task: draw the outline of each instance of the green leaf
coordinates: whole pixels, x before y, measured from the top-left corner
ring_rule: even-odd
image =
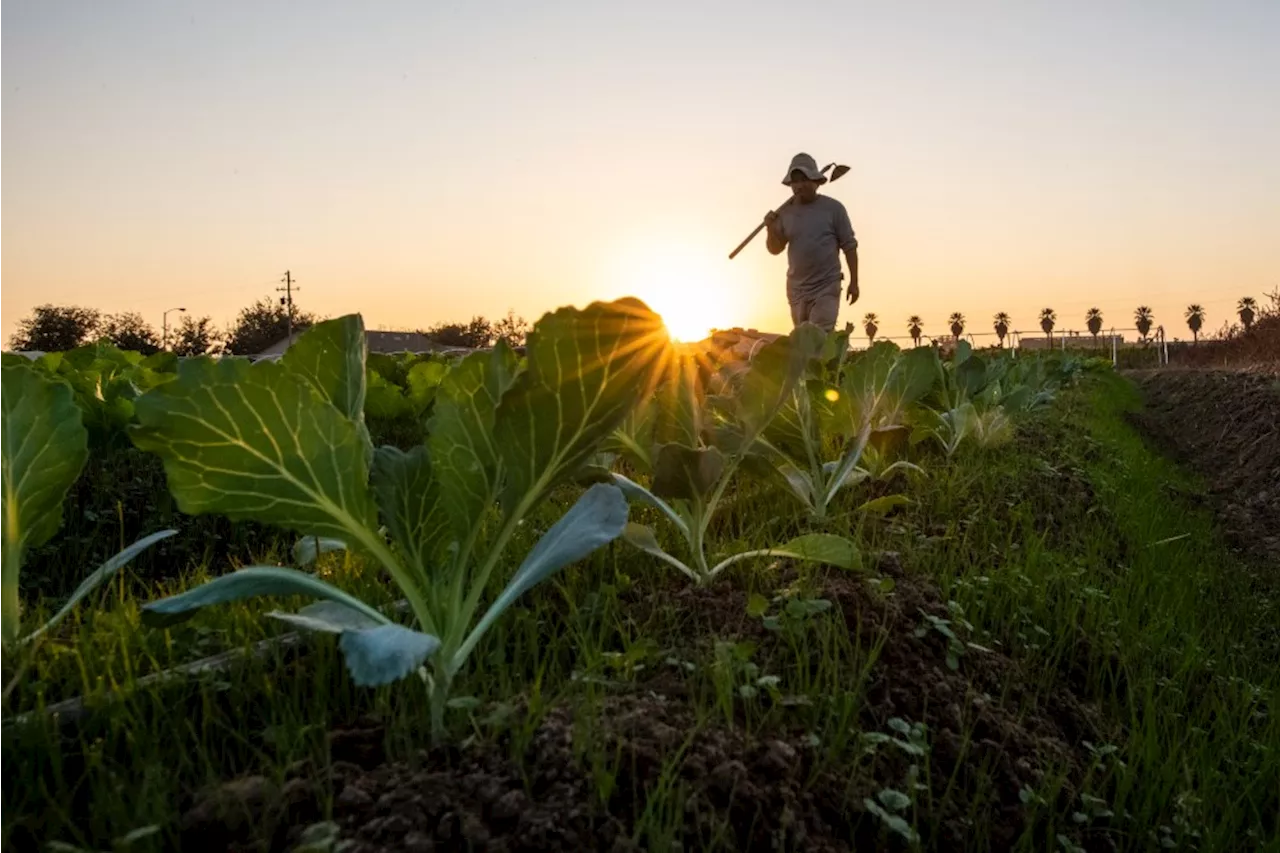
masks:
[[[955,364],[955,382],[964,399],[971,398],[981,390],[986,381],[986,365],[983,359],[977,356],[973,356]]]
[[[746,611],[749,616],[753,618],[757,618],[761,617],[768,611],[770,604],[769,599],[758,593],[752,593],[748,599]]]
[[[724,470],[724,457],[717,448],[694,448],[669,442],[658,449],[651,491],[657,496],[666,499],[683,499],[692,500],[704,498],[712,491]]]
[[[375,453],[372,486],[381,515],[394,540],[420,573],[424,573],[435,564],[442,535],[448,530],[448,519],[441,503],[426,445],[420,445],[407,453],[391,446],[379,447]]]
[[[337,601],[326,600],[313,603],[294,613],[271,611],[268,616],[306,630],[339,634],[349,630],[361,630],[379,626],[380,622],[371,618],[364,612]]]
[[[88,456],[86,435],[70,388],[64,383],[46,378],[30,367],[16,365],[3,367],[3,457],[5,545],[24,551],[45,544],[56,532],[62,523],[61,504],[68,489],[78,476]]]
[[[622,535],[625,541],[637,548],[650,553],[665,553],[657,541],[654,530],[648,526],[634,522],[629,522],[625,525]]]
[[[823,419],[829,430],[846,437],[858,435],[868,421],[877,429],[885,429],[900,423],[908,406],[925,396],[933,386],[938,374],[938,359],[933,347],[914,348],[904,352],[890,342],[879,342],[855,358],[846,368],[841,381],[838,398],[832,403],[829,416]]]
[[[804,505],[810,509],[814,508],[817,490],[809,474],[791,463],[781,463],[774,466],[773,470]]]
[[[664,550],[657,541],[654,531],[648,526],[632,522],[628,522],[625,526],[621,537],[631,545],[670,564],[694,580],[698,580],[697,574],[680,560]]]
[[[704,394],[702,378],[697,359],[685,352],[679,352],[673,358],[670,370],[665,375],[665,381],[660,383],[651,401],[641,402],[641,409],[653,409],[653,439],[660,444],[672,442],[695,447],[699,442],[702,430],[702,411],[701,400]]]
[[[354,424],[365,447],[366,456],[371,456],[373,447],[364,418],[366,395],[366,368],[367,344],[362,318],[358,313],[315,324],[306,330],[282,355],[280,362],[287,369],[309,382],[319,394]]]
[[[786,608],[787,615],[795,619],[800,619],[819,614],[828,610],[833,606],[831,601],[827,599],[792,598],[787,601]]]
[[[152,824],[139,827],[114,840],[117,846],[128,847],[136,842],[160,833],[161,827],[156,824]]]
[[[303,378],[315,388],[322,398],[329,402],[351,421],[358,423],[363,421],[366,381],[365,361],[367,346],[362,319],[358,313],[315,324],[302,333],[281,357],[280,361],[287,369]]]
[[[811,533],[795,538],[785,544],[769,550],[780,556],[784,555],[804,560],[823,563],[849,569],[861,568],[860,554],[853,542],[839,535],[820,533]]]
[[[639,484],[618,473],[613,473],[611,477],[613,484],[619,487],[628,499],[641,501],[650,505],[662,512],[673,525],[688,539],[690,532],[689,525],[681,515],[669,504]]]
[[[265,361],[252,365],[241,359],[212,360],[201,358],[182,362],[177,379],[146,394],[136,402],[140,425],[131,431],[136,446],[162,457],[170,489],[182,511],[188,514],[218,513],[227,517],[278,525],[301,533],[350,540],[353,532],[367,536],[375,515],[368,487],[368,459],[364,442],[355,425],[316,393],[312,386],[277,363]]]
[[[743,379],[742,387],[734,403],[736,415],[749,435],[756,435],[764,429],[787,400],[793,389],[812,359],[820,356],[825,340],[823,331],[812,324],[806,323],[794,329],[788,337],[780,338],[762,347],[756,354]]]
[[[22,639],[23,643],[28,642],[54,627],[85,597],[139,554],[158,542],[177,534],[177,530],[169,529],[152,534],[137,541],[110,558],[80,583],[57,613],[38,629]]]
[[[410,629],[397,624],[385,624],[377,627],[354,631],[344,631],[338,643],[355,685],[371,687],[392,683],[412,673],[441,646],[437,637]]]
[[[527,556],[507,586],[490,607],[459,650],[452,666],[458,668],[474,646],[498,617],[519,597],[563,567],[585,557],[600,547],[619,537],[627,524],[628,504],[620,489],[610,484],[595,484],[588,489],[561,519],[546,532]]]
[[[3,570],[0,613],[4,642],[16,640],[20,631],[19,570],[28,550],[46,543],[62,524],[62,506],[66,493],[79,475],[88,455],[88,436],[70,386],[47,377],[30,365],[9,363],[0,368],[2,380],[3,487],[1,513],[3,517]]]
[[[433,403],[438,389],[449,370],[448,365],[439,361],[424,361],[416,364],[409,369],[407,377],[408,397],[415,411],[420,413]]]
[[[648,395],[670,360],[670,343],[660,318],[638,300],[626,299],[610,303],[595,302],[585,309],[565,308],[543,316],[529,333],[527,348],[528,367],[504,394],[495,416],[493,434],[507,477],[501,503],[509,513],[519,505],[532,506],[552,486],[579,467],[623,420],[636,403]]]
[[[300,566],[310,565],[321,554],[348,549],[346,542],[340,539],[323,537],[307,536],[299,539],[293,546],[292,555],[295,563]]]
[[[898,507],[911,505],[915,502],[903,494],[893,494],[870,500],[859,506],[858,511],[873,514],[886,514]]]
[[[899,812],[905,809],[911,805],[911,798],[906,794],[895,789],[885,788],[878,792],[877,797],[882,804],[888,809],[893,812]]]
[[[390,382],[380,374],[373,370],[367,372],[365,412],[368,417],[387,420],[401,417],[410,414],[413,410],[412,405],[401,388]]]
[[[501,341],[492,351],[473,353],[454,366],[443,379],[437,391],[427,442],[441,499],[456,540],[465,541],[496,498],[499,484],[499,454],[494,439],[494,417],[499,401],[513,380],[516,364],[514,353]]]
[[[164,627],[190,618],[196,610],[208,606],[262,596],[306,595],[340,603],[360,612],[380,624],[390,623],[388,619],[380,613],[349,594],[309,574],[290,568],[270,566],[256,566],[244,568],[220,577],[180,594],[144,604],[141,613],[143,623],[153,627]]]

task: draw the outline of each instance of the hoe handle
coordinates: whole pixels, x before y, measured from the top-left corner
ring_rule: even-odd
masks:
[[[761,230],[765,228],[765,224],[762,220],[750,233],[729,255],[730,260],[736,257],[754,238]],[[778,211],[791,203],[791,198],[788,198],[783,204],[778,207]]]
[[[734,259],[757,235],[766,226],[762,220],[750,233],[729,255],[730,260]],[[776,209],[780,210],[790,204],[795,196],[791,196]],[[825,174],[831,169],[834,164],[829,164],[821,170],[821,174]]]

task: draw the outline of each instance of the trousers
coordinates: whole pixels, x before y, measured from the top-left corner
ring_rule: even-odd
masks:
[[[838,317],[842,289],[840,280],[818,291],[793,296],[790,300],[791,315],[794,327],[808,321],[829,333],[834,330]]]

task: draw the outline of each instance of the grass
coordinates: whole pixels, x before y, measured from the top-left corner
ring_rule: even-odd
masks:
[[[530,774],[538,730],[564,708],[573,708],[573,748],[601,806],[614,809],[644,849],[730,849],[734,836],[723,813],[688,830],[686,805],[703,801],[681,763],[706,753],[709,741],[747,749],[783,736],[808,747],[805,777],[817,790],[837,779],[849,804],[849,838],[944,850],[957,832],[970,848],[1280,850],[1280,744],[1278,651],[1258,628],[1279,615],[1243,581],[1256,571],[1225,548],[1191,478],[1144,445],[1125,417],[1140,401],[1124,379],[1106,374],[1062,396],[1052,411],[1022,421],[1015,442],[1003,448],[922,460],[928,480],[903,485],[917,503],[884,520],[852,512],[867,495],[853,488],[833,505],[832,530],[846,528],[868,552],[893,551],[909,574],[886,596],[864,587],[858,608],[831,593],[848,576],[762,560],[739,565],[709,591],[691,590],[672,570],[615,542],[529,597],[486,637],[453,692],[465,701],[449,720],[455,739],[496,744]],[[95,712],[63,729],[47,719],[5,731],[4,849],[24,849],[53,839],[85,849],[107,849],[132,830],[154,825],[159,831],[119,849],[174,849],[181,810],[193,791],[247,773],[282,780],[295,762],[330,763],[327,732],[372,717],[384,726],[390,757],[414,762],[428,738],[426,692],[413,680],[376,691],[354,688],[328,638],[180,684],[131,692],[130,684],[149,673],[281,633],[261,602],[221,607],[166,632],[139,627],[139,603],[200,581],[211,569],[193,564],[180,578],[158,584],[124,577],[30,655],[5,661],[6,680],[19,666],[31,665],[6,714],[77,694],[90,696]],[[1020,794],[1022,812],[1010,841],[993,822],[1001,804],[1002,755],[1019,747],[1018,740],[982,747],[994,736],[972,704],[996,707],[1015,733],[1053,720],[1066,693],[1078,703],[1093,730],[1063,754],[1024,755],[1042,774]],[[602,710],[648,690],[672,698],[687,725],[658,768],[642,774]],[[739,480],[742,499],[727,502],[715,527],[723,550],[766,546],[805,530],[788,498]],[[952,731],[893,715],[885,695],[924,696],[922,712],[935,720],[951,662],[968,685]],[[328,554],[322,569],[370,602],[390,602],[395,591],[351,560]],[[554,505],[530,523],[510,552],[518,555],[555,516]],[[286,543],[267,539],[255,558],[277,560]],[[884,618],[871,605],[880,600],[903,611],[898,623]],[[938,605],[914,611],[919,589]],[[907,672],[926,646],[939,652]],[[906,807],[884,791],[906,792]],[[628,790],[647,779],[643,797]]]

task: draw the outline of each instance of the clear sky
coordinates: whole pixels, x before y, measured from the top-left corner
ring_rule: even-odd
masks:
[[[1015,328],[1033,329],[1038,308],[1055,307],[1061,327],[1082,328],[1085,309],[1097,305],[1110,325],[1128,325],[1139,302],[1185,338],[1181,315],[1189,301],[1203,303],[1216,330],[1243,294],[1260,298],[1280,282],[1280,1],[1199,2],[679,2],[232,2],[7,0],[3,16],[3,335],[39,302],[140,311],[158,327],[162,310],[180,305],[225,323],[290,269],[300,282],[299,306],[327,315],[361,311],[369,328],[409,328],[513,310],[531,319],[560,305],[635,294],[670,316],[676,332],[742,325],[780,331],[789,327],[782,258],[768,256],[761,237],[732,262],[726,254],[788,191],[778,182],[797,150],[853,166],[849,176],[825,189],[848,206],[860,245],[863,300],[841,310],[840,323],[877,311],[885,330],[901,334],[911,312],[940,334],[950,311],[963,311],[974,329],[987,330],[995,310],[1011,312]]]

